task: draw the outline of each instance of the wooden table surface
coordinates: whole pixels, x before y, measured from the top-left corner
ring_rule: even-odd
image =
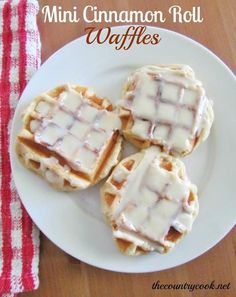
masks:
[[[208,252],[188,263],[175,268],[160,272],[143,274],[128,274],[111,272],[99,269],[73,259],[57,247],[42,234],[41,239],[40,276],[40,288],[33,292],[20,294],[21,297],[102,297],[120,296],[124,297],[155,296],[217,296],[232,297],[236,296],[236,263],[235,259],[236,233],[234,228],[224,239]],[[200,6],[204,19],[203,23],[173,23],[169,19],[161,26],[184,34],[191,37],[206,46],[222,59],[235,73],[236,71],[236,0],[180,0],[176,1],[166,0],[129,0],[123,1],[113,0],[89,1],[81,0],[75,1],[71,0],[51,1],[39,1],[41,9],[44,5],[60,5],[65,9],[71,9],[75,4],[81,10],[87,5],[96,5],[102,10],[161,10],[166,13],[171,5],[178,4],[184,11],[195,6]],[[82,22],[76,23],[44,23],[41,11],[38,17],[38,22],[42,44],[42,60],[44,61],[59,48],[68,42],[84,34],[84,28],[89,25]],[[152,283],[159,280],[161,284],[188,283],[194,284],[205,283],[210,283],[214,280],[218,283],[231,283],[229,290],[199,290],[192,292],[185,290],[151,290]],[[96,24],[96,27],[101,27],[105,24]]]

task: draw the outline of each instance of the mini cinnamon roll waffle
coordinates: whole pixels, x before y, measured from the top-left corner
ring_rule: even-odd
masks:
[[[96,183],[103,178],[108,175],[112,167],[118,163],[121,147],[122,138],[119,133],[121,125],[120,120],[117,114],[113,112],[113,108],[108,99],[98,97],[87,88],[76,85],[63,85],[39,96],[29,105],[24,114],[23,119],[23,128],[17,138],[16,151],[20,159],[26,167],[32,170],[41,176],[46,180],[55,188],[59,190],[77,190],[84,189]]]
[[[153,251],[161,253],[165,253],[175,246],[177,242],[184,235],[190,232],[193,223],[198,213],[198,207],[197,188],[189,180],[185,172],[184,164],[178,159],[160,151],[156,146],[152,147],[130,156],[121,161],[115,168],[101,190],[102,204],[102,210],[108,222],[111,226],[115,241],[120,251],[127,255],[137,255]]]
[[[189,66],[183,65],[178,65],[156,66],[148,65],[137,70],[129,76],[125,84],[122,99],[120,103],[120,117],[122,121],[123,134],[129,141],[139,148],[146,148],[153,144],[158,145],[166,152],[175,156],[183,156],[192,152],[200,142],[204,140],[208,137],[213,120],[213,116],[212,101],[208,100],[201,82],[196,79],[193,71]]]

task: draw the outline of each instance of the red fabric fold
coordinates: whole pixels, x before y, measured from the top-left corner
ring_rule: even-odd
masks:
[[[37,1],[31,0],[22,0],[18,1],[0,1],[0,124],[1,128],[0,133],[0,233],[0,294],[7,293],[16,293],[31,290],[37,288],[39,283],[38,276],[39,246],[39,232],[32,222],[21,203],[15,187],[11,172],[9,150],[9,134],[11,126],[11,122],[18,99],[31,76],[39,66],[40,62],[40,43],[39,34],[36,21],[36,16],[38,12],[38,5]]]

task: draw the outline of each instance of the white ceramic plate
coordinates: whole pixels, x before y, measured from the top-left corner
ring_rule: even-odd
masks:
[[[133,46],[129,51],[115,50],[113,45],[106,44],[100,45],[87,45],[84,36],[68,44],[51,56],[42,66],[28,84],[20,100],[14,118],[11,136],[11,159],[14,179],[21,198],[29,214],[42,232],[62,249],[76,258],[95,266],[109,270],[127,272],[146,272],[157,271],[173,267],[191,260],[203,253],[220,241],[234,225],[236,204],[235,193],[236,160],[235,156],[236,138],[235,130],[236,126],[236,99],[236,80],[232,72],[224,65],[222,61],[204,47],[192,40],[180,34],[166,30],[149,27],[148,30],[150,34],[159,33],[162,39],[159,45]],[[16,157],[14,150],[15,138],[21,127],[21,113],[34,96],[65,82],[77,83],[93,87],[100,96],[108,96],[115,102],[119,97],[123,81],[132,70],[144,64],[169,64],[172,63],[181,63],[190,65],[195,71],[198,78],[202,80],[209,96],[214,102],[215,119],[210,137],[190,156],[184,159],[188,173],[193,182],[198,185],[200,202],[200,213],[194,224],[192,232],[179,243],[174,250],[165,255],[153,253],[138,257],[129,257],[121,255],[117,250],[113,242],[110,229],[103,221],[100,208],[99,185],[83,192],[73,193],[60,193],[50,188],[44,181],[21,166]],[[126,32],[126,27],[113,27],[112,33],[122,33]]]

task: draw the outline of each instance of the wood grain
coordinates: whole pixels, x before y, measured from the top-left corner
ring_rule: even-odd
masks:
[[[160,272],[143,274],[128,274],[111,272],[99,269],[73,259],[58,248],[43,235],[41,237],[40,284],[39,289],[33,292],[18,294],[22,297],[101,297],[120,296],[124,297],[161,296],[175,297],[216,296],[232,297],[236,295],[236,262],[235,258],[236,244],[236,233],[234,229],[216,246],[200,257],[188,263],[175,268]],[[160,26],[182,33],[198,41],[216,53],[235,73],[236,69],[236,0],[178,0],[174,1],[168,0],[150,0],[146,1],[136,0],[119,1],[115,0],[89,1],[74,1],[70,0],[46,1],[39,1],[41,8],[45,5],[60,5],[65,9],[71,9],[75,4],[80,11],[86,5],[97,5],[99,9],[126,10],[161,10],[166,13],[171,5],[177,4],[186,10],[200,5],[204,19],[203,23],[174,24],[169,20]],[[66,23],[44,23],[42,13],[39,13],[38,20],[42,43],[42,56],[43,62],[59,48],[68,42],[84,34],[84,29],[87,25],[82,22],[76,24]],[[163,284],[189,283],[193,284],[210,283],[215,279],[215,283],[231,283],[230,290],[199,290],[191,292],[187,290],[152,290],[152,284],[159,280]],[[104,23],[96,26],[103,27]]]

